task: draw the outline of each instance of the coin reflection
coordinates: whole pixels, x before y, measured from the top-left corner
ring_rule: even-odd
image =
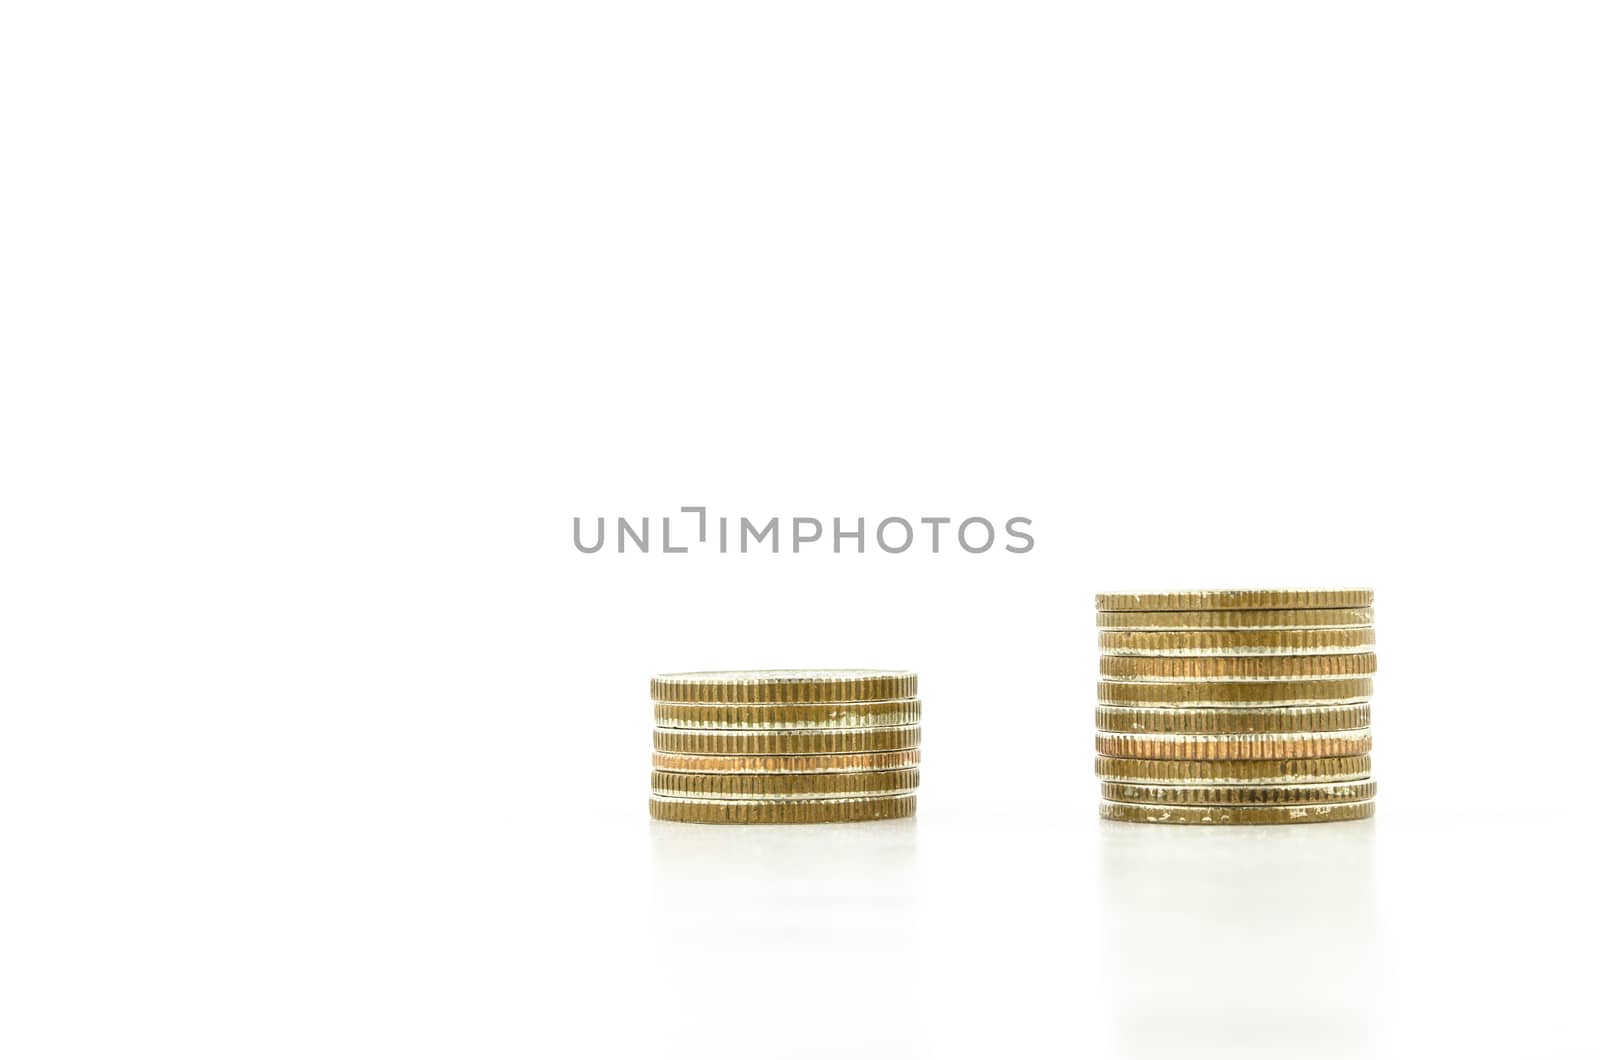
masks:
[[[915,1007],[919,907],[915,819],[797,826],[714,826],[652,821],[651,844],[654,878],[657,975],[667,1055],[748,1055],[776,1050],[783,1055],[893,1055],[915,1046],[920,1032],[909,1014]]]
[[[1111,1005],[1112,1036],[1120,1057],[1364,1056],[1375,1048],[1379,936],[1374,883],[1374,820],[1341,823],[1263,827],[1162,826],[1103,822],[1099,841],[1104,974]]]

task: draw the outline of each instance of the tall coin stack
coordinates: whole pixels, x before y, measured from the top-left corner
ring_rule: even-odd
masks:
[[[913,816],[919,776],[920,710],[915,673],[902,671],[856,670],[772,670],[659,674],[650,682],[655,715],[651,816],[658,819],[693,823],[780,824],[859,821]]]
[[[1370,701],[1376,662],[1371,590],[1225,590],[1143,594],[1111,593],[1097,595],[1101,667],[1097,714],[1097,771],[1102,787],[1101,816],[1108,820],[1180,824],[1271,824],[1353,820],[1373,815],[1375,788],[1371,775]]]

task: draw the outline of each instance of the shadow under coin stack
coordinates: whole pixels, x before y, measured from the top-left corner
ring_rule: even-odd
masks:
[[[651,815],[658,819],[693,823],[776,824],[860,821],[914,816],[919,775],[920,712],[916,674],[904,671],[852,670],[774,670],[661,674],[651,680],[655,717]]]
[[[1370,701],[1376,662],[1371,589],[1209,591],[1097,595],[1101,667],[1097,715],[1097,771],[1102,787],[1101,818],[1119,821],[1182,824],[1281,824],[1361,819],[1373,815],[1375,786],[1371,778]]]

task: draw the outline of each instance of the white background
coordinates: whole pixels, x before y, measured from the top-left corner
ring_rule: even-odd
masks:
[[[0,567],[0,1051],[9,1057],[412,1057],[860,1055],[1598,1055],[1594,816],[1594,558],[1597,18],[1591,5],[1534,3],[884,4],[9,4],[0,18]],[[1377,820],[1363,825],[1221,831],[1101,825],[1092,770],[1095,590],[1367,584],[1378,589]],[[925,701],[922,807],[915,822],[784,830],[652,825],[646,812],[652,672],[766,666],[915,668]],[[1032,553],[580,555],[572,518],[661,516],[698,503],[724,515],[1032,517]]]

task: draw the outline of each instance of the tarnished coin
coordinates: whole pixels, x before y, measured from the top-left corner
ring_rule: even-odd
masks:
[[[856,702],[908,699],[917,696],[917,674],[907,671],[879,670],[755,670],[751,671],[714,671],[659,674],[651,679],[652,700],[682,703],[791,703]]]
[[[1144,593],[1101,593],[1096,596],[1097,609],[1101,611],[1175,611],[1265,609],[1315,609],[1365,607],[1373,603],[1373,591],[1369,589],[1263,589],[1259,590],[1208,590]]]
[[[1369,728],[1332,733],[1279,734],[1275,733],[1227,734],[1142,734],[1096,733],[1096,752],[1102,756],[1144,759],[1230,760],[1316,758],[1365,754],[1371,751],[1372,740]]]
[[[1358,782],[1308,785],[1286,784],[1253,786],[1237,785],[1211,786],[1126,784],[1113,782],[1102,782],[1102,798],[1110,802],[1168,806],[1304,805],[1322,803],[1345,803],[1371,800],[1376,794],[1376,783],[1371,780]]]
[[[752,774],[824,774],[906,769],[917,766],[920,761],[920,750],[904,750],[850,754],[778,755],[654,754],[653,769],[666,772]]]
[[[1096,759],[1096,774],[1103,781],[1142,784],[1192,785],[1198,786],[1344,783],[1368,779],[1373,771],[1370,754],[1325,758],[1227,761],[1158,760],[1102,757]]]
[[[1372,653],[1257,657],[1171,657],[1103,656],[1100,661],[1101,674],[1108,679],[1153,682],[1259,681],[1309,680],[1370,675],[1377,671],[1377,656]]]
[[[1374,627],[1367,626],[1354,628],[1288,629],[1196,630],[1156,632],[1104,630],[1098,635],[1102,654],[1119,656],[1207,657],[1307,656],[1369,652],[1376,643]]]
[[[904,725],[847,729],[762,730],[722,730],[656,729],[654,733],[654,748],[658,753],[688,755],[844,755],[868,752],[897,751],[919,747],[920,741],[920,725]]]
[[[1211,708],[1157,707],[1152,708],[1103,706],[1096,707],[1096,728],[1103,732],[1132,733],[1315,733],[1366,728],[1370,723],[1370,704],[1358,703],[1327,706],[1297,707],[1233,707]]]
[[[1334,704],[1366,701],[1372,698],[1373,682],[1370,678],[1341,678],[1322,680],[1174,682],[1170,683],[1107,680],[1099,682],[1099,702],[1106,705],[1145,706],[1279,706]]]
[[[666,798],[653,795],[650,801],[650,816],[661,820],[711,824],[801,824],[879,820],[910,817],[916,813],[916,795],[907,794],[881,797],[807,800],[747,800]]]
[[[1101,629],[1130,631],[1177,632],[1196,630],[1290,630],[1370,627],[1374,623],[1374,613],[1371,607],[1331,609],[1221,610],[1150,612],[1097,611],[1097,624]]]
[[[860,702],[788,703],[731,703],[719,704],[658,702],[654,705],[655,725],[660,728],[705,729],[759,729],[782,730],[827,728],[855,729],[867,727],[916,724],[920,722],[920,702],[917,698]]]
[[[908,793],[916,789],[919,778],[917,768],[897,770],[845,773],[777,774],[708,774],[652,771],[652,793],[659,796],[704,799],[804,799],[877,796]]]
[[[1106,820],[1137,823],[1216,825],[1300,824],[1364,819],[1373,816],[1375,803],[1370,800],[1361,802],[1279,806],[1190,806],[1133,804],[1113,802],[1101,802],[1101,817]]]

